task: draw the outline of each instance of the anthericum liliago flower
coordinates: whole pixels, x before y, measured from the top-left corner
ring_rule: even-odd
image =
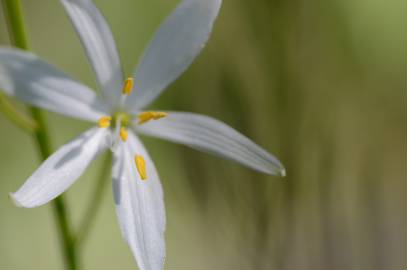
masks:
[[[113,152],[113,189],[118,218],[123,235],[130,247],[140,268],[154,270],[163,268],[165,253],[164,231],[165,227],[165,213],[162,188],[155,166],[136,133],[148,135],[183,144],[233,160],[264,173],[284,176],[285,170],[278,160],[244,136],[226,125],[209,117],[190,113],[153,111],[144,110],[164,89],[184,72],[205,45],[221,5],[221,0],[184,0],[158,29],[135,72],[127,79],[123,76],[117,50],[110,30],[102,15],[90,0],[60,0],[70,18],[81,40],[97,79],[103,98],[99,97],[91,90],[31,53],[9,48],[0,48],[0,87],[7,94],[35,106],[94,123],[93,127],[59,149],[40,166],[19,190],[10,195],[18,206],[30,208],[45,204],[62,193],[78,179],[87,167],[102,151],[110,148]]]

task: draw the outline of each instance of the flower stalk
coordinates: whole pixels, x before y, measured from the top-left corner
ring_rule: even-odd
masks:
[[[63,196],[60,196],[54,200],[52,207],[58,228],[67,269],[70,270],[79,270],[78,259],[73,239],[74,239],[71,228],[68,215],[67,207]],[[3,0],[4,11],[6,18],[9,36],[11,41],[14,46],[24,50],[29,50],[28,41],[25,29],[20,0]],[[37,145],[39,154],[42,160],[47,159],[52,153],[49,133],[41,109],[30,107],[30,113],[32,118],[35,122],[35,129],[32,129],[32,133]]]

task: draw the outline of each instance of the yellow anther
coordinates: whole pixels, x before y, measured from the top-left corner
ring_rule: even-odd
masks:
[[[153,112],[149,111],[151,112],[143,112],[138,114],[138,124],[143,124],[151,120],[157,120],[167,116],[168,114],[164,112]]]
[[[143,112],[138,114],[138,123],[141,124],[145,123],[151,120],[152,118],[153,120],[153,112]]]
[[[109,116],[103,116],[105,117],[101,117],[98,122],[98,126],[101,128],[105,128],[110,126],[112,118]]]
[[[126,142],[128,138],[128,134],[127,130],[123,127],[121,127],[120,130],[120,136],[122,140],[122,141]]]
[[[137,170],[142,180],[147,180],[146,165],[146,163],[143,157],[139,155],[136,155],[135,158],[135,162]]]
[[[132,93],[134,84],[134,79],[130,77],[126,79],[123,86],[122,92],[123,94],[128,96]]]

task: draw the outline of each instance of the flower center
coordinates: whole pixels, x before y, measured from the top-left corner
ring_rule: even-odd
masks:
[[[112,122],[113,127],[116,127],[118,125],[125,128],[129,126],[131,120],[131,116],[128,114],[124,112],[118,112],[114,114],[113,119],[113,124]]]
[[[98,124],[99,128],[111,128],[114,132],[112,142],[112,152],[116,148],[119,143],[124,143],[128,140],[129,134],[127,129],[131,124],[132,120],[132,116],[124,112],[118,112],[111,116],[103,116],[98,120]],[[158,120],[167,116],[168,114],[164,112],[145,111],[147,112],[140,112],[137,116],[138,122],[136,123],[140,125],[148,122],[152,120]],[[134,161],[136,168],[141,180],[147,180],[147,166],[144,158],[140,154],[135,153],[134,157]],[[129,78],[124,81],[122,90],[121,105],[123,105],[127,97],[131,95],[133,91],[134,87],[134,78]]]
[[[128,137],[128,133],[126,129],[129,126],[131,118],[127,113],[119,112],[121,113],[115,113],[113,117],[109,116],[104,116],[99,119],[98,124],[99,128],[106,128],[111,127],[116,130],[119,136],[122,140],[124,142],[126,142]]]

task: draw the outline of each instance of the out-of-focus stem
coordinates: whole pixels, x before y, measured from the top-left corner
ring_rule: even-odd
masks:
[[[104,193],[106,189],[108,181],[108,176],[110,176],[110,169],[111,157],[110,153],[108,153],[102,165],[103,166],[99,174],[98,174],[95,188],[93,189],[93,193],[90,200],[87,208],[85,212],[84,217],[80,225],[76,235],[75,244],[80,248],[88,237],[91,228],[96,217],[102,201]]]

